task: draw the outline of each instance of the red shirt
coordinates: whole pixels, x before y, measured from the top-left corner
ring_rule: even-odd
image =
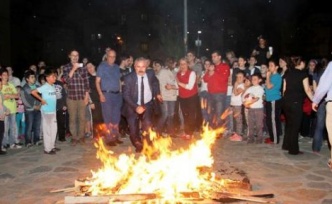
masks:
[[[227,93],[228,82],[228,78],[230,74],[230,68],[228,64],[224,63],[219,63],[221,64],[215,65],[215,72],[211,75],[208,74],[208,73],[204,75],[203,79],[207,84],[209,94],[210,93]]]
[[[184,88],[179,86],[179,97],[184,98],[188,98],[192,96],[193,96],[198,93],[197,83],[195,81],[195,83],[192,89],[190,90]],[[177,73],[177,77],[180,83],[188,84],[190,75],[192,71],[191,70],[187,70],[185,74],[183,76],[180,71]]]

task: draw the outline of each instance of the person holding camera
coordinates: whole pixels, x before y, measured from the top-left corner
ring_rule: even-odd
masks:
[[[83,67],[83,63],[79,63],[79,54],[77,50],[72,50],[69,54],[70,63],[64,66],[63,76],[67,85],[67,105],[69,116],[69,128],[72,135],[71,145],[74,146],[78,143],[85,144],[84,136],[86,119],[85,121],[85,112],[85,108],[89,101],[89,86],[88,73],[86,67]]]

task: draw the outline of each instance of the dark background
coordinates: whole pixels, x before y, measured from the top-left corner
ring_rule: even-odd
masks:
[[[144,56],[163,59],[168,56],[179,57],[184,55],[183,34],[183,0],[60,0],[52,1],[40,0],[0,0],[0,65],[12,65],[17,70],[24,70],[31,64],[35,64],[40,60],[44,60],[49,66],[58,66],[68,62],[67,54],[72,49],[78,49],[81,58],[87,57],[98,65],[106,47],[111,47],[119,53],[126,52],[135,56]],[[228,50],[234,50],[237,55],[249,56],[253,48],[257,43],[257,38],[260,34],[266,37],[269,45],[273,46],[276,54],[299,55],[309,58],[331,57],[332,47],[332,15],[327,6],[327,1],[314,0],[188,0],[188,48],[197,51],[195,44],[198,29],[202,31],[199,37],[202,41],[199,55],[210,56],[211,51],[218,49],[223,53]]]

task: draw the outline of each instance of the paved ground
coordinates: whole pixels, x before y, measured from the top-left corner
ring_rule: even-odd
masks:
[[[303,138],[300,145],[305,154],[302,155],[292,156],[281,150],[280,145],[252,144],[248,145],[243,142],[232,142],[225,138],[220,138],[213,147],[216,168],[226,163],[243,170],[247,173],[254,190],[264,190],[274,194],[278,203],[290,204],[307,203],[317,203],[328,204],[332,203],[332,173],[326,165],[329,153],[327,146],[324,146],[320,155],[312,154],[310,146],[309,139]],[[0,204],[14,203],[23,204],[42,204],[55,203],[64,199],[67,193],[49,193],[50,190],[64,188],[73,186],[75,178],[83,178],[91,175],[90,170],[98,168],[99,162],[95,157],[96,150],[91,141],[84,145],[79,145],[75,147],[71,147],[68,142],[57,144],[62,150],[55,155],[47,155],[43,154],[42,146],[38,146],[16,150],[8,150],[7,156],[0,156]],[[127,150],[131,146],[127,138],[121,146],[114,147],[114,151],[119,153]],[[174,139],[174,144],[181,145],[185,142],[180,139]]]

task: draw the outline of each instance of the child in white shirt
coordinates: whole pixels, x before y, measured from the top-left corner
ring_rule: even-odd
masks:
[[[248,111],[248,138],[247,143],[254,143],[255,139],[254,136],[256,135],[257,136],[256,141],[256,143],[262,143],[263,141],[263,129],[264,109],[263,102],[264,90],[262,86],[260,84],[262,80],[262,78],[260,74],[255,74],[251,76],[251,80],[252,86],[247,89],[244,93],[242,98],[243,100],[243,104]]]
[[[234,84],[232,92],[230,105],[231,105],[234,120],[233,121],[234,128],[232,129],[234,130],[233,134],[230,138],[231,141],[242,141],[243,129],[243,117],[244,119],[242,108],[243,110],[242,101],[242,95],[245,90],[244,82],[245,78],[245,72],[243,71],[239,71],[236,75],[236,80]]]

